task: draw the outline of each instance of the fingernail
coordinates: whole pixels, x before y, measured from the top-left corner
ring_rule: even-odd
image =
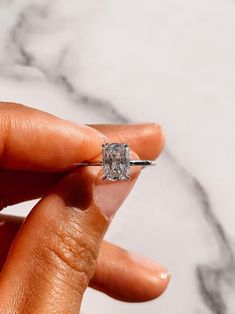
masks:
[[[124,181],[114,181],[102,180],[101,176],[98,177],[94,187],[94,198],[96,205],[99,209],[108,219],[112,219],[113,217],[124,201],[133,187],[135,183],[140,171],[139,167],[131,167],[131,171],[130,180]]]
[[[155,274],[158,278],[164,281],[165,280],[169,280],[171,276],[171,273],[164,267],[158,263],[155,262],[148,258],[136,253],[130,252],[129,251],[129,256],[133,262],[137,263],[141,266],[149,270]]]
[[[166,280],[170,278],[171,277],[171,273],[170,272],[166,270],[166,271],[163,272],[159,274],[159,278],[162,280]]]

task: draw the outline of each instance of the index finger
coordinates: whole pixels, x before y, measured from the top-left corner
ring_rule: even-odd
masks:
[[[36,172],[21,170],[0,169],[0,189],[1,193],[0,198],[0,210],[8,205],[10,205],[31,199],[38,198],[42,196],[46,191],[64,176],[65,172],[50,173],[48,172]],[[112,125],[90,125],[98,130],[106,136],[109,142],[113,142],[128,143],[132,150],[136,152],[140,159],[155,159],[160,153],[163,147],[164,141],[164,137],[160,126],[154,123],[150,123],[146,124],[142,124]]]
[[[0,167],[11,169],[33,170],[42,171],[57,171],[69,168],[73,163],[92,159],[101,153],[101,146],[105,141],[105,136],[95,129],[88,126],[76,124],[59,118],[45,112],[14,103],[6,103],[0,102]]]

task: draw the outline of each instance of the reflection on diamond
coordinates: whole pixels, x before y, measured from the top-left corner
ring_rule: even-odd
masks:
[[[122,180],[129,180],[130,178],[130,168],[129,145],[127,144],[111,143],[107,143],[102,145],[103,157],[103,179],[115,181]]]

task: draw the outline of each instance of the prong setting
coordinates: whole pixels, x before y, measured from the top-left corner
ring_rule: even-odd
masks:
[[[128,144],[124,143],[107,143],[102,145],[102,149],[103,159],[102,161],[103,175],[102,179],[105,180],[116,181],[120,181],[129,180],[130,178],[130,149]]]

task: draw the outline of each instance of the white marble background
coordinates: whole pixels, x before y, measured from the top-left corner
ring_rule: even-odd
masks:
[[[235,195],[234,191],[235,151],[235,2],[231,0],[118,0],[54,1],[32,0],[0,0],[0,99],[21,102],[81,123],[102,122],[153,121],[161,123],[165,130],[168,145],[156,168],[144,171],[135,189],[120,211],[107,236],[111,240],[130,249],[138,251],[166,265],[173,274],[171,283],[166,293],[159,299],[145,304],[124,304],[92,291],[87,293],[83,307],[86,314],[122,313],[127,314],[235,314]],[[16,214],[26,213],[32,204],[27,203],[23,212],[22,204],[6,211]]]

